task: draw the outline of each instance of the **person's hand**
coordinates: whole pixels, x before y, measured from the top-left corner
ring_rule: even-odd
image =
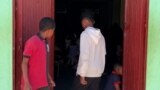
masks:
[[[83,85],[87,85],[87,80],[86,82],[85,77],[80,77],[80,83]]]
[[[24,90],[32,90],[32,88],[29,82],[26,82],[24,85]]]
[[[55,82],[52,80],[50,80],[49,84],[51,88],[52,86],[52,88],[56,86]]]
[[[56,86],[55,83],[50,75],[51,74],[48,74],[49,84],[50,87],[52,88]]]

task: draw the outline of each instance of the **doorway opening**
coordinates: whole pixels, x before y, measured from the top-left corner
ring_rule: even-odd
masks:
[[[75,76],[76,76],[76,69],[78,60],[79,52],[79,41],[80,35],[83,30],[81,26],[81,24],[80,17],[83,10],[88,9],[92,10],[95,14],[95,26],[96,28],[100,28],[103,35],[104,35],[106,42],[107,51],[106,60],[106,66],[102,81],[101,87],[102,89],[105,82],[107,75],[111,73],[112,72],[113,64],[118,63],[122,64],[123,62],[123,15],[123,7],[124,5],[123,0],[75,0],[55,0],[55,14],[56,23],[55,44],[55,63],[54,68],[55,72],[54,77],[55,75],[56,86],[55,90],[70,90]],[[70,61],[70,51],[71,51],[74,50],[75,58],[74,57],[75,62]]]

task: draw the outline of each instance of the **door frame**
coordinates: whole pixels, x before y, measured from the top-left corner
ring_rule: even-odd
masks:
[[[146,71],[147,53],[147,48],[148,30],[148,16],[149,4],[149,0],[125,0],[125,4],[124,23],[124,52],[123,73],[123,90],[145,90],[146,82]],[[129,35],[131,36],[126,36]],[[136,32],[138,33],[135,33]]]
[[[13,0],[13,15],[14,19],[13,21],[14,25],[13,25],[14,27],[13,32],[14,30],[13,35],[13,42],[14,40],[13,44],[14,50],[13,49],[14,54],[13,61],[13,82],[14,90],[17,90],[16,85],[17,82],[15,81],[17,80],[16,75],[16,62],[17,56],[16,56],[17,54],[15,53],[21,52],[22,54],[22,50],[20,49],[22,45],[22,42],[20,37],[22,37],[22,31],[21,33],[22,28],[22,0]],[[145,68],[140,68],[142,69],[144,78],[146,77],[146,57],[147,53],[146,55],[147,47],[147,39],[148,35],[147,37],[148,30],[147,32],[148,28],[148,14],[149,0],[138,0],[140,3],[145,2],[143,6],[144,7],[147,9],[143,12],[147,14],[146,15],[142,20],[145,20],[140,22],[144,22],[144,25],[143,26],[145,27],[144,38],[145,39],[144,44],[144,50],[143,48],[144,55],[142,56],[144,61],[144,64],[143,62]],[[125,0],[125,15],[124,15],[125,17],[125,30],[123,31],[127,31],[129,27],[128,25],[128,21],[126,21],[127,17],[128,19],[128,14],[129,10],[127,9],[128,5],[132,3],[131,1]],[[125,85],[129,85],[128,84],[126,84],[130,82],[125,82],[127,78],[128,80],[129,78],[127,77],[126,79],[125,76],[124,75],[124,80],[123,84],[125,84],[123,90],[126,90]],[[55,8],[55,4],[54,0],[51,1],[53,1],[52,3],[54,4],[51,12],[56,12],[55,11],[54,6]],[[124,41],[124,53],[125,51],[128,47],[125,46],[127,43]],[[144,82],[143,86],[140,87],[143,88],[143,90],[145,90],[145,79],[143,79],[144,81],[142,82]],[[126,57],[126,54],[124,54],[124,57],[125,61],[128,61]],[[129,66],[125,66],[126,64],[125,62],[124,65],[124,67],[128,67]],[[54,46],[54,43],[54,42],[50,44]],[[16,7],[16,5],[19,5],[19,8]],[[17,11],[19,11],[20,10],[21,12],[17,13]],[[135,90],[141,90],[139,89],[135,88],[137,89]],[[55,41],[54,40],[53,38],[52,41]],[[136,85],[137,87],[140,85]],[[52,16],[54,16],[54,13],[53,14]],[[133,69],[132,67],[130,70]],[[54,72],[52,71],[51,71],[49,72]],[[135,24],[134,26],[136,27]],[[54,49],[53,47],[52,49]],[[125,73],[127,73],[126,71]],[[131,76],[130,78],[132,78]],[[136,84],[135,82],[134,84]],[[134,90],[133,88],[132,90]],[[125,33],[124,34],[125,36]]]

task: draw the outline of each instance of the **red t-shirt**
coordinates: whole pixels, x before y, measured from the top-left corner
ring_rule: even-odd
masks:
[[[23,54],[24,57],[28,57],[29,59],[28,72],[28,76],[30,84],[31,84],[32,90],[35,90],[42,87],[48,86],[47,69],[47,48],[46,41],[39,36],[40,35],[36,35],[32,37],[26,42]],[[22,76],[22,90],[23,90],[24,83],[23,78]]]

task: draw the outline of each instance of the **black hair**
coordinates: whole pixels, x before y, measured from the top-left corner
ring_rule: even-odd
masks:
[[[45,17],[43,18],[42,18],[39,24],[39,30],[41,31],[45,31],[49,29],[54,29],[55,27],[55,23],[54,19],[53,19],[49,17]]]
[[[87,19],[93,22],[94,23],[95,22],[94,17],[94,12],[93,12],[90,10],[86,9],[85,11],[84,9],[81,15],[81,20],[86,19]]]
[[[113,69],[116,70],[118,68],[122,67],[122,65],[118,63],[114,64],[114,65]]]

